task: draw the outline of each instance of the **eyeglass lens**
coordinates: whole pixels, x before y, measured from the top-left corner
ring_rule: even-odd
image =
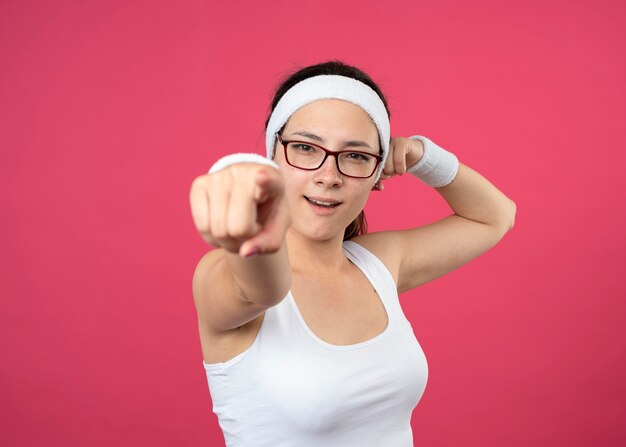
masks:
[[[326,155],[325,151],[313,144],[307,144],[300,142],[287,142],[286,153],[288,162],[297,167],[305,169],[316,169],[320,167]],[[360,152],[343,152],[339,154],[337,161],[340,172],[346,175],[356,177],[368,177],[374,172],[377,162],[376,157]]]

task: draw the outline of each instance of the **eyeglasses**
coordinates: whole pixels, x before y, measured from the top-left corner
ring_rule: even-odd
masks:
[[[357,178],[368,178],[372,176],[376,170],[383,157],[381,156],[359,151],[330,151],[318,145],[305,141],[283,140],[277,132],[276,137],[283,146],[285,153],[285,158],[288,164],[296,168],[304,170],[316,170],[321,167],[329,155],[335,157],[337,169],[342,174],[348,177]]]

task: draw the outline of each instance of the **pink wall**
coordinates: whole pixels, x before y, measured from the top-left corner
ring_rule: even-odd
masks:
[[[624,269],[626,96],[626,3],[618,1],[371,1],[261,2],[151,1],[4,1],[0,8],[0,445],[126,446],[224,445],[204,376],[190,282],[196,262],[207,249],[193,227],[188,200],[190,183],[220,155],[233,151],[263,151],[263,124],[271,91],[280,77],[297,66],[337,57],[367,70],[387,94],[392,108],[392,135],[424,134],[457,154],[460,160],[483,174],[518,203],[516,227],[495,249],[449,275],[403,296],[401,301],[430,362],[429,384],[411,420],[417,446],[617,446],[626,443],[623,419],[626,410]],[[374,194],[368,208],[371,229],[401,228],[430,222],[450,212],[436,192],[406,177],[389,181],[384,192]]]

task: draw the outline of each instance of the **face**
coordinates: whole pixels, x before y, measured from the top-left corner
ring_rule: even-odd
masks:
[[[283,146],[277,141],[274,160],[280,165],[286,184],[286,193],[292,214],[292,226],[290,231],[294,231],[308,238],[320,241],[343,237],[344,230],[358,215],[365,205],[370,191],[374,184],[375,174],[368,178],[363,179],[347,177],[338,171],[335,157],[329,156],[318,170],[311,171],[303,170],[290,166],[285,159]],[[367,113],[359,107],[346,101],[331,99],[325,99],[313,102],[301,108],[290,117],[281,134],[283,140],[296,140],[314,143],[334,152],[344,150],[352,150],[379,155],[379,138],[377,128]]]

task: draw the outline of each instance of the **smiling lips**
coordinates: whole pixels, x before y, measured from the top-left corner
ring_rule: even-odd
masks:
[[[334,208],[341,204],[342,202],[327,198],[315,198],[304,196],[305,199],[314,205],[326,208]]]

